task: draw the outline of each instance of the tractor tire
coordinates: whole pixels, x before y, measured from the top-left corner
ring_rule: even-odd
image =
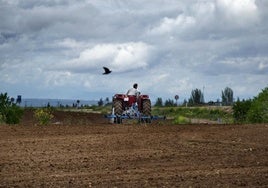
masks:
[[[146,99],[142,101],[142,113],[144,116],[148,116],[147,118],[141,119],[141,123],[151,123],[151,117],[150,119],[151,115],[151,101],[148,99]]]
[[[151,101],[147,99],[145,100],[143,100],[142,103],[142,114],[146,116],[151,116]]]
[[[122,115],[123,111],[123,102],[124,101],[115,99],[113,103],[114,109],[114,114],[117,115]]]
[[[122,124],[122,118],[118,117],[116,117],[114,121],[114,123],[118,124]]]

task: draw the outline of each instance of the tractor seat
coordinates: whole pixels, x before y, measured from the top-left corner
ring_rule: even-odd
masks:
[[[129,98],[128,102],[129,106],[132,106],[132,104],[137,102],[137,99],[135,95],[128,95],[128,100]]]

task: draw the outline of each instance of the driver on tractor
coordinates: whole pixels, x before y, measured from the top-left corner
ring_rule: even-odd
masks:
[[[140,94],[140,93],[137,88],[138,88],[138,84],[136,83],[134,83],[133,86],[133,88],[129,89],[126,94],[129,100],[129,105],[131,106],[132,104],[137,102],[138,97]]]

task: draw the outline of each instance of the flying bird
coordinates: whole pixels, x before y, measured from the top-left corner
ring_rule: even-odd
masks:
[[[105,67],[103,67],[103,68],[105,72],[104,71],[103,75],[106,74],[110,74],[112,72],[109,68]]]

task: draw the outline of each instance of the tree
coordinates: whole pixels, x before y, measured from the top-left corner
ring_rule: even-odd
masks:
[[[227,87],[223,90],[225,91],[222,91],[222,104],[225,105],[232,105],[233,103],[233,90],[231,88]]]
[[[7,93],[1,93],[0,96],[0,121],[3,121],[8,124],[15,124],[19,123],[20,119],[21,119],[23,114],[23,110],[16,105],[13,100],[12,100],[8,97]]]
[[[162,107],[163,105],[163,103],[162,98],[157,98],[155,105],[157,107]]]
[[[168,107],[175,106],[175,104],[173,100],[169,99],[165,101],[165,106]]]
[[[109,97],[106,97],[105,102],[106,105],[110,104],[109,103]]]
[[[22,101],[21,96],[22,95],[18,95],[16,101],[16,103],[20,105],[21,101]]]
[[[78,103],[76,104],[78,109],[80,101],[80,100],[75,101]]]
[[[185,98],[182,105],[184,106],[187,106],[188,102]]]
[[[177,102],[179,98],[179,95],[175,95],[175,97],[174,97],[176,101],[176,106],[177,104]]]
[[[205,103],[204,102],[204,98],[203,94],[201,90],[196,88],[195,90],[192,90],[190,99],[189,100],[189,104],[196,105]]]
[[[102,98],[100,98],[100,100],[98,102],[98,106],[103,106],[104,103]]]

